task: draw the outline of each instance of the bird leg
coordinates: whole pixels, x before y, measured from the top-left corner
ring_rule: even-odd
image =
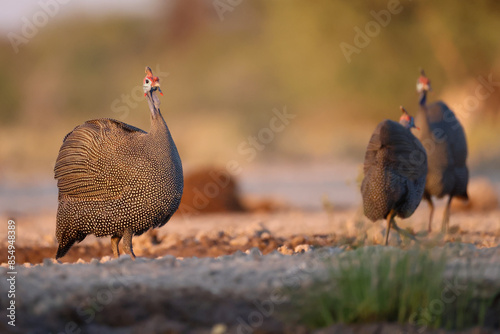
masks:
[[[432,229],[432,222],[434,210],[434,205],[431,197],[432,196],[427,193],[424,193],[424,199],[429,203],[430,211],[428,228],[428,232],[430,233]]]
[[[443,218],[442,226],[441,229],[443,233],[446,233],[448,231],[449,225],[450,207],[453,196],[451,195],[450,195],[447,202],[444,213]]]
[[[395,226],[395,223],[393,219],[396,214],[396,213],[393,208],[387,217],[387,226],[385,242],[386,247],[388,245],[388,241],[390,229],[391,227],[391,223],[394,223]]]
[[[386,247],[388,245],[388,241],[389,233],[391,225],[400,235],[402,234],[407,237],[418,243],[418,240],[411,234],[407,231],[403,229],[402,229],[398,226],[397,225],[394,219],[396,212],[392,209],[387,218],[388,227],[387,228],[385,243]]]
[[[113,253],[114,256],[117,257],[120,255],[119,248],[119,243],[122,238],[123,237],[119,236],[113,235],[111,238],[111,245]]]
[[[125,253],[130,255],[134,260],[136,256],[133,251],[132,244],[132,239],[133,233],[130,229],[126,229],[124,232],[123,237],[123,249]]]
[[[403,234],[405,236],[409,238],[417,243],[419,242],[412,234],[405,230],[398,227],[395,221],[393,220],[392,226],[399,234]]]

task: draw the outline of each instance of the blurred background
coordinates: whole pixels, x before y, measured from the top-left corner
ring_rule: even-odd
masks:
[[[145,66],[149,65],[160,78],[163,92],[162,112],[173,135],[187,172],[205,166],[226,166],[227,162],[236,160],[242,168],[236,177],[243,194],[250,196],[274,196],[302,208],[319,208],[325,200],[339,206],[359,204],[357,179],[367,143],[376,124],[386,118],[399,119],[399,104],[415,114],[418,104],[415,83],[422,66],[434,86],[429,101],[443,100],[455,111],[465,128],[469,144],[469,165],[472,175],[484,175],[499,189],[500,131],[500,42],[500,2],[493,0],[480,0],[472,2],[440,1],[337,1],[323,0],[253,1],[199,0],[139,1],[127,0],[74,2],[51,0],[0,3],[0,213],[44,210],[56,213],[57,189],[53,176],[53,166],[64,136],[77,125],[94,118],[114,118],[144,129],[149,130],[149,112],[141,92]],[[272,136],[265,130],[276,115],[285,113],[292,115]]]

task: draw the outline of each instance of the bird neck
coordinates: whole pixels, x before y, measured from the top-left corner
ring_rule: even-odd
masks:
[[[159,108],[159,101],[153,94],[151,91],[146,93],[146,100],[147,100],[150,111],[151,119],[151,131],[149,132],[157,132],[158,130],[162,130],[166,128],[168,129]]]
[[[149,134],[151,142],[156,144],[156,148],[164,150],[163,161],[167,163],[168,169],[170,170],[169,175],[182,175],[182,163],[175,143],[168,127],[158,107],[155,112],[155,113],[151,115],[151,126]],[[182,194],[182,187],[180,191]]]
[[[429,133],[430,129],[430,124],[428,112],[428,108],[425,102],[426,102],[426,93],[425,91],[420,94],[424,96],[422,97],[421,95],[420,102],[420,107],[418,112],[417,113],[416,118],[417,120],[416,125],[420,128],[417,131],[419,137]]]
[[[168,144],[175,145],[171,136],[170,132],[166,123],[163,117],[159,108],[159,102],[154,96],[152,92],[147,92],[146,97],[149,106],[151,118],[151,123],[150,132],[153,136],[157,136],[159,138],[168,140]]]
[[[426,105],[427,92],[424,88],[420,93],[419,102],[420,106],[425,107]]]
[[[150,91],[145,94],[151,114],[152,120],[157,118],[158,116],[161,117],[161,114],[159,108],[159,103],[160,103],[156,96],[155,95],[154,96],[152,91]]]
[[[162,142],[167,145],[167,147],[171,148],[175,148],[175,144],[172,137],[168,127],[159,109],[160,108],[156,108],[155,112],[151,114],[151,119],[150,134],[158,140]]]
[[[154,113],[151,113],[151,123],[150,132],[153,133],[161,132],[165,132],[169,133],[167,125],[159,109],[156,109]]]

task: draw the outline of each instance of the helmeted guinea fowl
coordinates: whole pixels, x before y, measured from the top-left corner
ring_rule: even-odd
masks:
[[[434,208],[432,196],[440,198],[449,195],[445,209],[442,224],[442,231],[446,232],[449,224],[450,206],[453,197],[467,199],[468,170],[466,165],[467,151],[467,144],[465,134],[462,126],[453,113],[446,104],[441,101],[426,105],[427,92],[431,90],[430,81],[421,69],[421,75],[417,81],[417,90],[420,95],[419,101],[420,109],[416,116],[416,124],[422,129],[416,133],[426,150],[428,158],[428,175],[423,197],[430,204],[430,213],[428,230],[431,231]]]
[[[361,185],[364,213],[370,220],[375,221],[382,219],[387,219],[387,228],[385,242],[387,246],[391,226],[397,231],[406,235],[413,239],[415,238],[399,228],[394,219],[396,215],[404,219],[411,216],[419,204],[423,195],[427,171],[427,159],[425,150],[417,138],[411,133],[410,128],[415,127],[413,117],[408,114],[405,109],[401,107],[403,114],[400,119],[399,123],[391,120],[385,120],[378,124],[371,137],[366,150],[364,165],[364,178]]]
[[[90,120],[77,127],[65,137],[55,164],[55,178],[58,182],[59,194],[59,204],[57,214],[56,236],[59,244],[56,259],[64,256],[74,243],[82,241],[89,233],[99,237],[111,235],[112,250],[115,256],[119,255],[118,244],[123,237],[123,250],[133,258],[136,258],[132,248],[132,235],[139,235],[152,228],[164,226],[178,208],[183,192],[183,171],[180,157],[169,130],[160,112],[156,91],[160,91],[158,77],[153,76],[151,69],[147,66],[143,86],[151,114],[151,127],[149,133],[119,121],[111,119],[102,119]]]

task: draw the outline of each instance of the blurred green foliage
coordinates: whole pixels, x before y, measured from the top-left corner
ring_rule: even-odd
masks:
[[[364,31],[366,23],[375,20],[370,11],[386,10],[390,1],[335,1],[325,0],[303,1],[273,1],[257,0],[243,2],[220,18],[211,1],[172,1],[152,18],[116,17],[93,18],[83,17],[55,17],[15,55],[7,38],[0,40],[0,127],[16,127],[22,131],[28,127],[33,134],[43,124],[43,132],[57,125],[57,135],[90,118],[105,117],[117,118],[146,129],[149,121],[143,114],[144,101],[124,115],[112,109],[113,100],[121,100],[142,82],[144,65],[157,66],[170,75],[162,80],[163,106],[167,109],[174,128],[180,122],[195,127],[204,125],[204,117],[219,120],[220,133],[242,133],[224,140],[228,153],[245,137],[257,131],[268,122],[271,108],[286,106],[298,116],[293,128],[269,145],[269,152],[300,156],[330,154],[362,151],[375,123],[384,118],[398,118],[398,105],[404,104],[410,112],[416,109],[415,81],[420,67],[424,67],[434,83],[433,99],[437,99],[443,89],[500,70],[498,34],[500,30],[500,3],[493,0],[480,0],[472,2],[440,1],[401,1],[402,12],[391,16],[389,23],[348,63],[341,50],[340,43],[354,44],[356,26]],[[48,145],[57,151],[61,138],[54,138]],[[195,147],[180,135],[180,147]],[[339,142],[349,137],[349,149]],[[192,156],[200,155],[194,148]],[[499,110],[496,103],[491,109]]]

